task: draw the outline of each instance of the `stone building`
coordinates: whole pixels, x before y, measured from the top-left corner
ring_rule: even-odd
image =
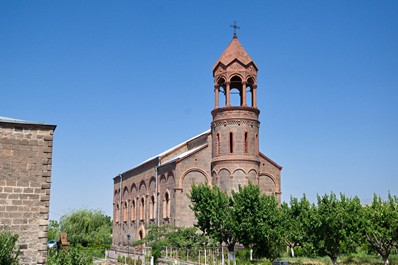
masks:
[[[20,257],[22,264],[45,264],[47,251],[47,238],[49,211],[51,176],[53,134],[56,126],[39,123],[23,121],[0,117],[0,231],[9,230],[19,235],[18,243],[21,251]]]
[[[115,177],[113,191],[113,250],[122,252],[126,250],[128,244],[145,236],[145,226],[153,224],[161,225],[166,224],[178,226],[191,226],[195,223],[194,214],[189,208],[190,202],[187,196],[190,192],[192,184],[206,183],[210,185],[216,185],[226,191],[237,190],[239,185],[245,185],[250,181],[259,185],[261,191],[266,194],[273,194],[280,202],[281,188],[281,167],[265,155],[259,151],[259,117],[260,111],[257,106],[257,66],[242,46],[235,33],[232,41],[213,66],[215,106],[211,113],[213,118],[210,129],[162,153]]]

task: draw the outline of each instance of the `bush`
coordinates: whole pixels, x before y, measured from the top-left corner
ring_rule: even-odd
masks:
[[[67,265],[89,265],[93,264],[93,260],[91,256],[86,255],[78,250],[79,249],[75,249],[71,248],[68,252],[64,250],[54,251],[56,250],[50,251],[49,250],[49,254],[47,258],[47,265],[60,265],[58,264]]]
[[[19,250],[16,244],[18,240],[18,235],[14,234],[9,231],[3,231],[1,232],[0,233],[0,264],[14,265],[19,264]]]

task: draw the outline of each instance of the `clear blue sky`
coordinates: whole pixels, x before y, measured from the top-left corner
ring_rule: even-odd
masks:
[[[398,1],[319,1],[209,1],[23,1],[1,0],[0,6],[0,116],[56,124],[54,144],[50,218],[55,220],[70,210],[83,207],[101,209],[111,216],[113,177],[133,167],[144,160],[208,129],[211,121],[210,111],[214,106],[213,93],[212,66],[232,39],[233,29],[229,27],[235,19],[242,28],[237,32],[240,41],[259,67],[258,86],[258,105],[261,110],[260,150],[282,166],[282,198],[286,201],[292,196],[301,197],[304,192],[314,202],[317,194],[333,192],[359,196],[363,202],[370,202],[374,192],[385,197],[388,191],[398,196]]]

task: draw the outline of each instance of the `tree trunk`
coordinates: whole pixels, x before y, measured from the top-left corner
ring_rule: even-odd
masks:
[[[382,259],[383,257],[384,265],[389,265],[389,263],[388,256],[383,256]]]
[[[250,261],[254,260],[253,259],[253,250],[254,249],[250,248]]]
[[[223,245],[221,243],[221,247],[222,259],[222,265],[224,265],[225,264],[224,255]]]
[[[294,248],[292,247],[290,247],[292,259],[293,258],[295,257]]]
[[[234,250],[235,243],[230,243],[229,245],[228,243],[229,259],[230,260],[231,260],[234,265],[236,264],[236,262]]]
[[[330,259],[331,260],[333,265],[337,265],[337,257],[332,256],[328,255]]]

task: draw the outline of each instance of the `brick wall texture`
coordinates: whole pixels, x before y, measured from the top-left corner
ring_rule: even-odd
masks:
[[[22,264],[45,264],[45,260],[47,251],[47,238],[50,196],[53,135],[55,128],[53,125],[45,125],[41,124],[4,122],[0,121],[0,231],[9,230],[19,235],[18,243],[21,251],[20,260]]]

